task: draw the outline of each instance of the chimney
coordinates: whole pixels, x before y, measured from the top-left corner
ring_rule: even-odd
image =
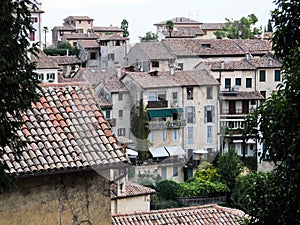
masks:
[[[175,73],[175,67],[173,66],[171,66],[169,71],[170,75],[174,75]]]
[[[115,62],[115,66],[114,64],[115,68],[116,74],[118,78],[121,78],[122,73],[121,72],[121,65],[117,62]]]

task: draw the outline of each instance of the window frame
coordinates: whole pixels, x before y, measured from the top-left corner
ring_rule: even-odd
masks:
[[[259,70],[259,82],[266,82],[266,70]]]

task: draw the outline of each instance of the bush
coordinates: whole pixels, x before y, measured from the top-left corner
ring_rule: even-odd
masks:
[[[170,180],[164,180],[160,182],[156,185],[156,191],[158,192],[158,196],[162,199],[167,200],[176,200],[176,199],[178,196],[178,191],[180,187],[180,185],[174,181]]]

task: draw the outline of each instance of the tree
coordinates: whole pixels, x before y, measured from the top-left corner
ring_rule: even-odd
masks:
[[[56,56],[58,55],[63,56],[68,54],[71,55],[77,55],[78,53],[78,49],[74,46],[72,46],[69,42],[63,41],[64,42],[60,42],[57,44],[57,48],[48,48],[44,49],[44,51],[47,55]]]
[[[234,149],[228,149],[230,150],[226,153],[220,156],[219,157],[217,164],[217,171],[220,176],[219,175],[219,180],[223,183],[227,185],[230,190],[230,191],[227,195],[227,204],[232,205],[232,203],[231,194],[236,184],[236,180],[238,176],[242,171],[243,166],[242,162],[236,153]]]
[[[30,49],[29,34],[35,30],[32,26],[30,8],[36,9],[36,3],[29,0],[18,1],[6,0],[0,0],[0,10],[1,14],[0,21],[0,41],[1,45],[0,52],[0,134],[0,156],[4,155],[4,146],[10,146],[16,154],[24,147],[25,142],[20,139],[17,133],[23,123],[21,112],[31,107],[31,103],[37,99],[37,94],[36,90],[38,82],[33,71],[35,68],[35,64],[31,62],[28,53],[35,54],[37,50],[35,45]],[[12,178],[5,170],[8,166],[2,161],[0,161],[0,191],[8,189],[12,183]]]
[[[140,41],[143,42],[157,41],[158,36],[156,36],[158,35],[150,31],[145,33],[147,34],[143,37],[139,37]]]
[[[166,25],[165,23],[166,29],[167,29],[169,33],[169,37],[171,38],[171,33],[172,33],[174,28],[174,24],[172,20],[170,20],[166,21]]]
[[[44,35],[44,39],[45,37],[44,42],[44,48],[48,47],[47,46],[47,40],[46,35],[49,31],[47,26],[45,26],[43,27]]]
[[[128,25],[128,21],[125,19],[123,19],[121,23],[121,28],[123,31],[123,37],[128,37],[129,36]]]
[[[300,32],[299,28],[300,24],[300,20],[299,13],[300,5],[299,1],[293,0],[275,0],[277,8],[272,11],[272,22],[274,25],[274,35],[271,39],[275,56],[282,62],[282,70],[283,82],[265,103],[260,106],[256,112],[247,118],[246,123],[248,130],[254,132],[258,140],[262,143],[264,147],[261,151],[260,160],[271,160],[275,165],[275,178],[272,184],[278,188],[276,196],[279,201],[271,202],[274,204],[268,205],[263,204],[268,200],[268,192],[258,201],[255,208],[252,208],[250,216],[252,216],[251,224],[269,224],[266,222],[273,218],[273,224],[300,224],[300,191],[300,115],[300,43],[299,38]],[[253,130],[254,126],[258,130]]]
[[[233,39],[254,39],[257,35],[262,33],[262,28],[260,27],[256,27],[254,26],[258,20],[256,16],[254,14],[250,14],[246,19],[246,17],[242,17],[241,19],[237,21],[237,20],[234,21],[227,18],[225,18],[226,22],[222,27],[222,29],[223,30],[214,32],[214,33],[218,39],[226,38]]]
[[[144,107],[143,99],[141,99],[139,103],[139,106],[134,109],[133,118],[132,116],[131,123],[131,131],[135,138],[136,138],[136,142],[137,146],[136,146],[138,153],[139,151],[139,156],[142,162],[148,159],[149,149],[149,143],[148,138],[150,131],[148,125],[149,121],[145,106]]]

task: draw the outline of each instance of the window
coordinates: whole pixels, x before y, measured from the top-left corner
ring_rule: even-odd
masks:
[[[194,142],[194,128],[192,127],[188,127],[188,137],[187,144],[193,144]]]
[[[193,88],[191,87],[189,88],[187,88],[187,100],[193,100]]]
[[[166,100],[166,91],[158,91],[160,92],[153,91],[149,91],[148,101],[157,101]]]
[[[252,78],[246,78],[246,88],[251,88],[252,86]]]
[[[178,140],[178,130],[173,130],[172,134],[172,138],[174,141]]]
[[[123,110],[119,110],[118,113],[120,118],[124,117],[123,116]]]
[[[106,111],[105,112],[105,118],[110,119],[111,117],[111,112],[112,111],[108,110]]]
[[[265,82],[266,80],[266,71],[264,70],[260,70],[259,73],[259,81],[261,82]]]
[[[189,106],[187,107],[186,108],[186,117],[187,123],[195,123],[195,107],[193,106]]]
[[[241,86],[241,78],[236,78],[235,81],[235,85],[237,86]]]
[[[166,100],[166,91],[159,91],[157,95],[158,99],[158,101],[165,100]]]
[[[125,128],[118,128],[118,136],[125,136]]]
[[[211,122],[215,122],[215,117],[214,119],[215,115],[214,116],[215,112],[215,107],[212,105],[208,105],[204,107],[205,116],[205,120],[204,122],[206,123]]]
[[[150,142],[154,142],[155,138],[155,136],[154,132],[150,132],[149,137]]]
[[[275,70],[274,74],[275,72],[274,77],[274,81],[281,81],[281,77],[280,70]]]
[[[37,23],[38,22],[38,18],[36,17],[32,17],[31,19],[32,23]]]
[[[178,93],[176,92],[172,92],[172,102],[173,106],[177,106],[178,104]]]
[[[119,101],[123,101],[123,93],[119,93],[118,95],[118,99]]]
[[[157,101],[157,92],[153,91],[149,91],[148,101]]]
[[[81,20],[78,20],[79,24],[81,24]]]
[[[225,88],[230,88],[231,86],[231,79],[229,78],[225,78]]]
[[[178,176],[178,165],[173,165],[173,176],[176,177]]]
[[[151,64],[152,62],[152,67],[157,67],[158,69],[159,65],[159,62],[157,61],[152,61]]]
[[[213,93],[212,95],[213,91],[213,87],[207,87],[207,99],[213,99]]]
[[[161,167],[161,175],[162,179],[166,179],[167,177],[167,171],[166,167]]]
[[[30,32],[30,41],[35,41],[35,32],[31,31],[33,32]]]
[[[55,73],[47,73],[46,77],[49,82],[56,80],[55,79]]]
[[[43,81],[44,79],[44,74],[40,73],[38,75],[37,73],[37,78],[39,81]]]
[[[95,60],[96,58],[96,52],[91,52],[90,54],[90,58],[91,60]]]
[[[115,59],[115,54],[113,53],[109,53],[108,56],[108,60],[110,61],[114,61]]]
[[[178,63],[178,67],[183,71],[183,68],[184,64],[182,63]]]
[[[166,131],[162,131],[162,141],[166,141],[167,137]]]
[[[256,105],[256,100],[252,99],[250,102],[251,105]]]
[[[211,144],[213,141],[213,134],[212,136],[213,132],[213,126],[207,126],[207,141],[206,139],[207,144]]]

